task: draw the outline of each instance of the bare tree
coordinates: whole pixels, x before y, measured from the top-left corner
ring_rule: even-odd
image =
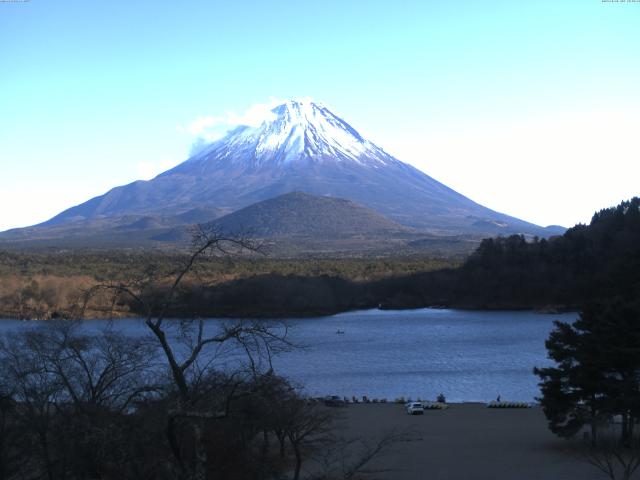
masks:
[[[374,465],[375,461],[389,453],[401,442],[412,441],[414,436],[411,432],[391,430],[376,438],[368,439],[359,437],[355,438],[333,437],[323,448],[316,451],[313,458],[318,466],[317,473],[310,474],[307,478],[311,480],[350,480],[371,479],[383,474],[388,474],[391,470]]]
[[[311,404],[305,399],[296,396],[288,400],[284,405],[281,414],[286,420],[284,430],[293,450],[295,462],[293,480],[299,480],[301,472],[304,451],[317,448],[322,448],[330,443],[329,434],[334,415],[328,408],[315,404]]]
[[[266,402],[269,421],[268,426],[277,436],[280,446],[280,457],[285,459],[285,447],[290,445],[293,455],[293,463],[292,480],[304,478],[311,480],[339,480],[368,478],[387,472],[387,470],[373,467],[372,463],[389,452],[399,442],[411,440],[412,436],[408,431],[390,431],[377,438],[370,439],[358,438],[345,438],[336,434],[337,428],[336,421],[340,419],[344,412],[334,409],[302,396],[284,379],[275,379]],[[303,474],[303,463],[312,461],[311,466]]]
[[[77,413],[106,408],[112,411],[124,412],[138,399],[146,393],[155,391],[159,388],[148,375],[149,369],[153,362],[155,350],[146,339],[127,337],[109,328],[92,335],[79,332],[80,324],[73,321],[58,320],[45,322],[41,328],[13,336],[13,341],[36,357],[45,373],[57,382],[66,402],[73,406]]]
[[[11,399],[20,406],[13,411],[13,420],[17,422],[22,430],[28,433],[34,447],[31,453],[32,468],[37,472],[42,471],[45,478],[52,480],[56,478],[56,459],[51,447],[55,442],[56,432],[53,406],[62,395],[62,387],[47,370],[40,358],[33,354],[25,345],[24,335],[13,335],[0,341],[2,373],[5,382],[11,386]]]
[[[623,442],[619,439],[602,432],[595,443],[590,443],[585,454],[586,461],[612,480],[631,480],[640,466],[640,438],[635,437]]]
[[[128,338],[114,332],[104,331],[90,335],[81,333],[78,323],[67,321],[50,321],[33,328],[7,335],[0,342],[0,358],[3,380],[9,386],[5,400],[8,415],[7,422],[27,436],[23,448],[16,444],[22,458],[29,462],[25,467],[30,477],[63,478],[73,472],[76,478],[101,478],[100,472],[113,466],[116,450],[126,450],[120,421],[131,409],[134,403],[157,389],[148,375],[151,350],[143,339]]]
[[[20,450],[20,444],[24,443],[24,435],[15,420],[16,404],[10,390],[5,388],[5,385],[0,385],[0,480],[7,480],[13,477],[20,469],[23,459]],[[5,378],[0,378],[1,383]]]
[[[213,408],[211,404],[203,400],[198,381],[211,366],[210,356],[203,360],[205,349],[215,349],[227,344],[232,344],[246,353],[250,370],[257,374],[262,359],[266,357],[269,370],[272,351],[287,347],[286,329],[275,330],[265,322],[228,321],[212,332],[206,331],[204,319],[198,317],[168,324],[165,320],[175,306],[184,281],[190,273],[196,273],[197,261],[208,256],[227,256],[240,252],[260,252],[260,246],[245,238],[225,235],[212,227],[198,226],[193,235],[193,251],[182,266],[176,271],[171,281],[163,291],[154,271],[150,270],[145,277],[128,283],[124,282],[98,285],[87,292],[87,301],[98,292],[106,290],[113,292],[114,305],[123,296],[134,302],[145,315],[145,324],[157,341],[163,354],[177,393],[175,405],[169,412],[168,426],[169,438],[181,469],[181,476],[198,480],[204,480],[206,476],[207,452],[204,439],[206,422],[226,417],[227,411]],[[178,419],[190,425],[193,442],[193,461],[190,469],[182,459],[179,447],[171,435]],[[153,295],[153,290],[162,290],[162,296]],[[176,325],[178,330],[176,338],[171,337]]]

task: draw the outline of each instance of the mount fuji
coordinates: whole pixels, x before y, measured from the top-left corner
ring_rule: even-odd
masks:
[[[12,238],[56,236],[98,228],[160,229],[177,225],[209,221],[262,201],[293,192],[303,192],[313,196],[343,198],[361,205],[404,227],[434,235],[464,235],[483,236],[519,233],[530,235],[548,236],[562,230],[545,228],[489,209],[460,194],[413,167],[395,158],[367,139],[346,122],[319,103],[291,100],[273,109],[270,117],[257,127],[239,126],[179,165],[148,181],[140,181],[114,188],[105,194],[64,211],[42,224],[13,232]]]

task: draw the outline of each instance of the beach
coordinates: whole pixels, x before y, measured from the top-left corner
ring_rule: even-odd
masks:
[[[540,407],[505,409],[495,409],[479,403],[450,404],[446,410],[426,410],[423,415],[407,415],[402,404],[352,404],[341,410],[341,417],[336,423],[341,433],[347,438],[361,437],[372,441],[393,430],[406,432],[405,439],[395,444],[389,452],[373,461],[372,468],[386,470],[373,478],[405,480],[500,480],[505,479],[532,480],[605,479],[604,475],[586,462],[582,439],[566,440],[557,437],[548,430],[546,419]]]

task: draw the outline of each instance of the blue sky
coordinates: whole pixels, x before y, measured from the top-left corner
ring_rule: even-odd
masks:
[[[598,0],[462,1],[178,1],[113,0],[105,2],[33,0],[23,3],[0,3],[0,230],[36,223],[117,185],[152,176],[185,159],[195,138],[189,128],[197,118],[241,115],[253,106],[279,99],[310,97],[322,102],[387,151],[486,206],[542,225],[587,222],[594,211],[639,193],[640,141],[640,2],[611,3]]]

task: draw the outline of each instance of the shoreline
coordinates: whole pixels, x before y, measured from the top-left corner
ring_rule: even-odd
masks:
[[[373,306],[369,308],[358,308],[339,310],[307,311],[292,311],[284,310],[276,312],[263,312],[259,314],[254,310],[230,312],[226,310],[205,318],[210,319],[250,319],[261,320],[315,319],[350,313],[377,311],[382,312],[399,312],[423,310],[449,310],[491,312],[529,312],[544,315],[550,315],[570,313],[577,313],[580,309],[576,306],[563,305],[523,306],[505,305],[501,306],[491,305],[472,306],[468,305],[435,305],[400,307]],[[134,312],[115,312],[109,315],[99,311],[90,311],[91,315],[77,316],[67,312],[50,312],[46,315],[40,317],[24,315],[17,315],[13,312],[4,312],[0,309],[0,320],[39,321],[44,321],[60,319],[67,320],[97,320],[142,319],[147,318]],[[172,313],[171,318],[178,319],[197,318],[190,315],[184,315]]]

